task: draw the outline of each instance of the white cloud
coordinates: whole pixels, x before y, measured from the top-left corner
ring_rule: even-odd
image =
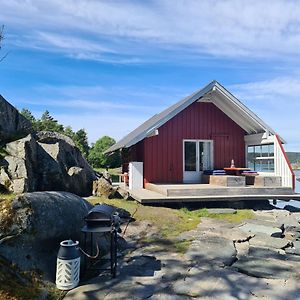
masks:
[[[37,106],[46,103],[47,107],[51,110],[51,107],[62,108],[79,109],[83,111],[101,111],[114,110],[125,111],[123,110],[139,112],[140,111],[152,111],[156,109],[162,110],[162,107],[156,106],[149,106],[141,104],[137,105],[132,104],[128,103],[120,103],[112,101],[93,101],[86,99],[74,99],[70,100],[60,99],[61,100],[46,99],[45,101],[35,100],[37,101],[31,100],[25,100],[21,102],[24,104],[28,104]]]
[[[70,56],[80,59],[87,59],[113,62],[138,63],[145,58],[143,54],[148,53],[147,59],[155,55],[159,56],[159,50],[166,49],[165,58],[166,60],[170,51],[183,51],[187,53],[235,58],[278,58],[283,55],[288,59],[295,60],[294,56],[299,57],[300,37],[300,7],[298,1],[271,0],[265,1],[254,0],[250,1],[209,1],[183,0],[129,1],[63,0],[34,1],[14,0],[6,1],[0,0],[1,9],[0,14],[1,23],[7,24],[7,31],[22,30],[22,34],[19,38],[21,42],[25,40],[27,46],[38,44],[44,49],[54,48]],[[31,36],[31,42],[26,40],[26,36]],[[121,56],[111,56],[117,53]]]

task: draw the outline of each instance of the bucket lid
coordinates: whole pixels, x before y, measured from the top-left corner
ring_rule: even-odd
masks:
[[[78,246],[79,244],[79,242],[77,241],[74,242],[73,240],[69,239],[70,240],[65,240],[60,243],[61,246],[66,247],[71,247]]]

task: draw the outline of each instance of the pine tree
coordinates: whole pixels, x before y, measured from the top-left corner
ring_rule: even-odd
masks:
[[[90,147],[89,149],[87,134],[85,130],[86,129],[80,129],[74,134],[73,139],[73,140],[75,144],[79,149],[85,157],[87,157],[89,153]]]
[[[37,121],[36,120],[35,117],[34,117],[29,109],[23,108],[20,113],[23,116],[33,124]]]

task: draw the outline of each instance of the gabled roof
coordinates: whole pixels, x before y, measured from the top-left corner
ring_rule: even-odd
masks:
[[[108,149],[106,153],[112,152],[122,148],[127,148],[137,143],[145,138],[154,134],[156,129],[157,129],[193,103],[197,101],[202,102],[211,102],[217,106],[221,110],[249,134],[264,133],[266,132],[273,135],[277,133],[271,128],[261,119],[243,104],[219,83],[214,80],[203,88],[197,91],[191,95],[181,100],[160,113],[155,115],[142,124],[119,141]]]

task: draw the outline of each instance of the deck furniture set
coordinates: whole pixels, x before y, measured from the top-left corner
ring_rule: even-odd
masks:
[[[222,170],[209,170],[204,172],[202,179],[202,183],[224,186],[233,187],[243,187],[247,186],[262,187],[278,187],[282,186],[281,180],[281,176],[269,175],[263,175],[256,172],[248,168],[229,167]]]

